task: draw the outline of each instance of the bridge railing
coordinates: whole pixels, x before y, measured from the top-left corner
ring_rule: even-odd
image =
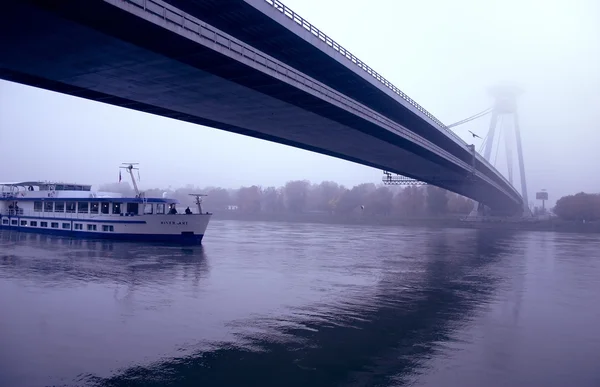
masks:
[[[340,54],[352,63],[370,75],[391,90],[434,122],[449,134],[462,143],[466,143],[462,139],[449,129],[438,119],[420,105],[397,87],[358,58],[338,43],[325,34],[278,0],[263,0],[285,15]]]
[[[370,75],[423,114],[439,126],[439,128],[451,136],[456,141],[464,147],[468,145],[465,141],[433,115],[397,87],[358,58],[346,49],[288,7],[279,0],[262,0],[292,20],[297,24],[326,44],[352,63]],[[492,164],[479,154],[476,155],[478,161],[488,166],[491,170],[495,170]],[[503,175],[499,173],[500,177],[507,183],[510,183]]]

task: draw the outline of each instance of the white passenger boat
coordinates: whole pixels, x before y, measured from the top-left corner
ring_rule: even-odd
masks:
[[[91,185],[58,183],[34,181],[14,183],[0,183],[0,228],[23,232],[48,233],[73,237],[153,241],[200,244],[203,238],[212,214],[202,211],[202,194],[194,194],[196,207],[193,211],[188,207],[182,214],[177,211],[176,206],[179,202],[175,199],[146,197],[144,193],[139,191],[133,172],[136,168],[133,163],[121,167],[129,173],[136,193],[135,197],[125,197],[121,194],[96,192],[91,190]]]

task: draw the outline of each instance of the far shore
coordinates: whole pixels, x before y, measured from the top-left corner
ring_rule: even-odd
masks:
[[[218,211],[213,214],[213,220],[228,220],[251,221],[307,223],[353,225],[398,226],[461,228],[493,229],[535,231],[569,232],[580,233],[600,233],[600,222],[576,222],[557,219],[522,222],[501,222],[497,221],[471,222],[461,221],[462,216],[403,218],[395,216],[361,216],[357,215],[343,216],[318,213],[284,214],[272,214],[268,213],[248,214],[232,211]]]

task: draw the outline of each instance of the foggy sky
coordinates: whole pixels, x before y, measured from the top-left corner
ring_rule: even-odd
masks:
[[[493,105],[485,89],[499,82],[515,83],[526,91],[518,100],[530,202],[538,189],[547,188],[552,202],[563,195],[581,191],[600,192],[600,4],[593,0],[559,1],[492,1],[464,0],[410,1],[388,0],[353,2],[338,0],[285,0],[287,5],[376,70],[448,125]],[[66,180],[96,184],[117,181],[119,164],[123,162],[141,162],[141,188],[193,185],[233,187],[250,184],[281,185],[292,179],[331,180],[350,186],[365,182],[381,182],[381,171],[342,160],[218,130],[176,121],[7,82],[0,81],[0,162],[2,166],[0,181],[33,180]],[[471,138],[468,129],[484,137],[490,122],[488,117],[454,128],[461,137],[479,147],[481,140]],[[502,147],[498,157],[498,169],[506,171]]]

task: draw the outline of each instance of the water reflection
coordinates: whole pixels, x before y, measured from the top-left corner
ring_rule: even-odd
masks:
[[[183,385],[281,386],[386,385],[393,381],[402,384],[404,377],[416,374],[422,361],[432,356],[440,342],[447,341],[453,330],[466,323],[479,306],[486,301],[498,280],[483,269],[511,249],[511,235],[498,235],[483,231],[457,230],[446,232],[422,230],[399,249],[390,236],[381,237],[375,255],[361,257],[357,265],[384,265],[382,274],[375,287],[375,293],[367,298],[348,289],[347,297],[341,302],[314,303],[298,309],[293,315],[260,317],[238,320],[228,326],[236,332],[236,343],[214,343],[213,350],[205,350],[186,356],[156,363],[148,367],[134,367],[108,379],[91,377],[87,380],[103,386],[136,385],[161,385],[168,383]]]
[[[0,266],[5,269],[5,275],[28,278],[35,281],[36,285],[59,286],[75,281],[94,282],[113,282],[133,285],[137,283],[145,283],[162,280],[171,276],[180,275],[186,279],[191,278],[196,284],[210,273],[204,246],[185,247],[164,245],[146,245],[121,241],[89,240],[26,233],[4,232],[0,234]]]
[[[592,279],[600,273],[599,261],[584,258],[582,267],[563,255],[570,251],[585,255],[597,249],[599,241],[547,233],[500,233],[496,230],[468,230],[318,225],[230,222],[214,222],[211,238],[201,247],[148,246],[124,242],[86,241],[31,235],[0,234],[0,291],[14,298],[0,300],[0,309],[10,316],[0,327],[11,336],[0,336],[0,347],[9,349],[11,356],[0,356],[0,385],[45,385],[49,384],[113,386],[213,385],[242,386],[353,386],[404,385],[485,386],[519,385],[532,359],[515,356],[515,348],[541,324],[530,311],[541,302],[540,285],[543,279],[568,312],[574,300],[590,301],[598,288]],[[562,287],[584,278],[582,290],[570,290],[568,299],[552,286],[558,282]],[[465,370],[455,375],[442,370],[450,358]],[[589,324],[600,323],[600,314],[587,310]]]

